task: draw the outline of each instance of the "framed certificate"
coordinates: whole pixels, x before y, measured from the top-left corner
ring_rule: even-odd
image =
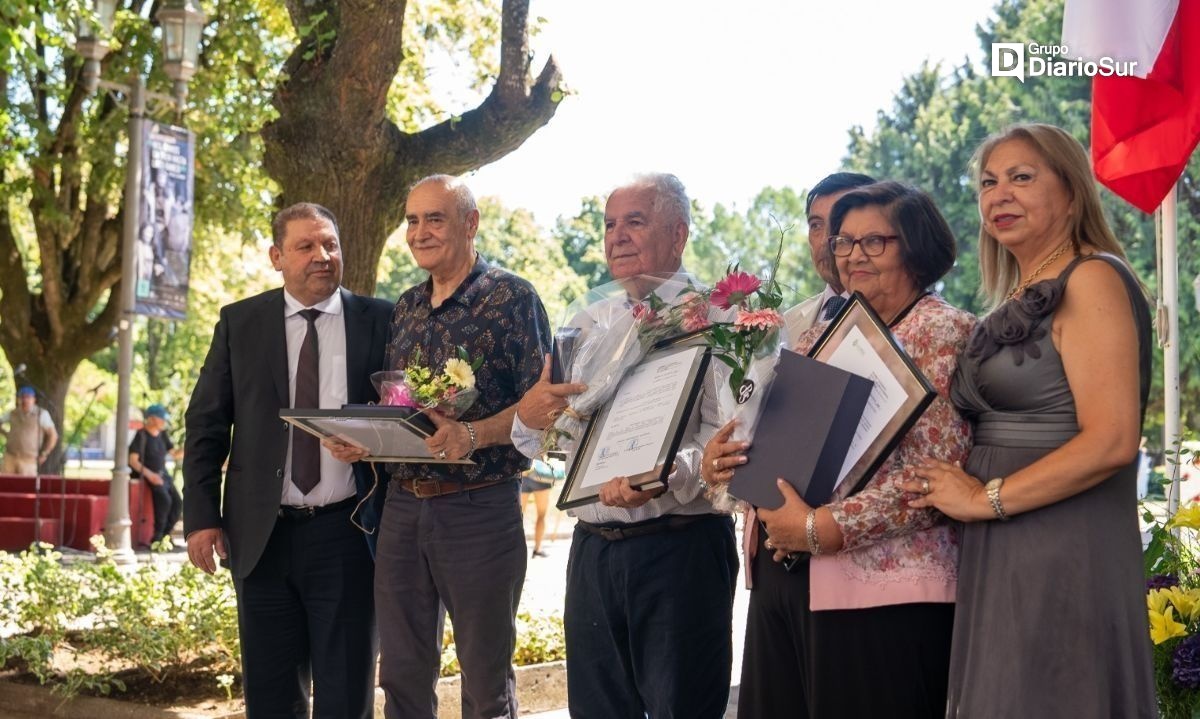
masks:
[[[657,347],[623,377],[613,398],[591,418],[580,442],[557,505],[560,510],[597,502],[600,487],[615,477],[629,477],[632,486],[640,490],[663,488],[687,429],[709,362],[709,351],[700,335],[690,335]]]
[[[888,328],[861,294],[856,291],[810,350],[810,357],[871,380],[873,384],[865,409],[834,486],[849,482],[851,494],[862,489],[936,396],[936,390],[897,342]]]
[[[453,460],[436,458],[428,449],[424,440],[437,431],[434,423],[421,411],[407,407],[368,405],[348,405],[340,409],[280,409],[280,417],[297,428],[323,439],[332,438],[365,450],[369,453],[362,461],[435,464],[475,464],[469,459]]]

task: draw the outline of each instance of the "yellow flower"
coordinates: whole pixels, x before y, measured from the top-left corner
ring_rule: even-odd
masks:
[[[475,378],[474,373],[470,365],[466,362],[457,358],[448,359],[445,366],[445,374],[450,380],[452,384],[462,389],[472,389],[475,385]]]
[[[1200,529],[1200,504],[1192,503],[1186,507],[1178,509],[1175,515],[1167,524],[1167,528],[1185,527],[1195,530]]]
[[[1169,593],[1167,589],[1155,589],[1147,592],[1147,606],[1151,613],[1156,613],[1161,614],[1167,609],[1168,605]]]
[[[1174,619],[1174,607],[1167,607],[1165,612],[1160,613],[1153,610],[1149,611],[1150,633],[1153,643],[1158,645],[1172,638],[1187,635],[1186,626]]]
[[[1180,617],[1190,622],[1200,618],[1200,589],[1183,589],[1178,587],[1170,588],[1170,601],[1180,613]]]

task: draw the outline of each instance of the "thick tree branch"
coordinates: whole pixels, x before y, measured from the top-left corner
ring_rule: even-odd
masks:
[[[478,108],[413,135],[403,136],[404,151],[401,155],[406,165],[428,168],[450,174],[459,174],[499,159],[518,148],[531,135],[550,120],[557,108],[555,93],[563,78],[552,56],[547,62],[524,102],[519,104],[503,98],[499,81],[488,97]],[[401,172],[401,168],[395,166],[394,171]]]

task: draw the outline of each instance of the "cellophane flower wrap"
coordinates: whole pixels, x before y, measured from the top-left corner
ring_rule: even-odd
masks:
[[[1164,521],[1156,519],[1152,509],[1146,508],[1143,519],[1150,524],[1150,540],[1145,551],[1147,604],[1159,714],[1164,719],[1190,719],[1200,713],[1200,565],[1197,540],[1200,535],[1200,504],[1192,502]]]
[[[568,406],[544,433],[542,443],[543,451],[561,451],[581,437],[592,414],[614,395],[622,378],[661,340],[709,328],[707,294],[684,276],[672,275],[664,277],[642,275],[597,286],[570,305],[561,326],[578,328],[580,333],[565,381],[586,384],[587,390],[569,398]]]
[[[456,357],[447,360],[440,370],[433,369],[424,362],[419,350],[408,360],[404,369],[374,372],[370,379],[378,391],[380,405],[408,407],[422,411],[433,411],[450,418],[457,418],[473,405],[478,396],[475,373],[482,363],[482,358],[471,359],[463,347],[458,347]]]
[[[733,439],[742,440],[752,439],[774,377],[780,354],[787,340],[781,311],[782,293],[776,278],[785,233],[781,229],[779,250],[766,280],[740,270],[739,265],[732,265],[724,278],[717,282],[708,297],[714,311],[724,311],[730,319],[715,323],[708,329],[708,340],[716,360],[718,418],[722,425],[734,419],[739,420]]]

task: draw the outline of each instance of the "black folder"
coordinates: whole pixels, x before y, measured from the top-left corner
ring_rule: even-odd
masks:
[[[788,481],[811,507],[828,503],[873,386],[870,380],[797,353],[783,350],[745,465],[736,468],[729,490],[731,494],[758,507],[776,509],[784,503],[775,481],[781,477]]]

